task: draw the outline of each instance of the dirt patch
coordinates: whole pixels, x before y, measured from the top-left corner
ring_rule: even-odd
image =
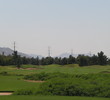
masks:
[[[39,83],[44,83],[46,81],[42,81],[38,80],[40,81],[30,80],[23,80],[27,82]]]
[[[44,68],[21,68],[19,69],[26,70],[40,70]]]
[[[8,92],[0,92],[0,96],[3,95],[12,95],[14,93]]]
[[[41,68],[26,68],[26,70],[39,70],[43,68]]]

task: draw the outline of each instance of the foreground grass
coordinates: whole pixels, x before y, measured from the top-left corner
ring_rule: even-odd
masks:
[[[58,96],[15,96],[11,95],[13,96],[0,96],[0,100],[110,100],[110,98],[102,98],[88,97],[72,97]]]

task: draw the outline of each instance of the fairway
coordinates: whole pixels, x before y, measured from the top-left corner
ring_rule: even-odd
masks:
[[[58,96],[0,96],[0,100],[110,100],[109,98],[102,98],[88,97],[72,97]]]
[[[27,82],[21,79],[23,78],[20,76],[0,76],[0,91],[15,91],[19,89],[33,88],[37,88],[38,87],[40,83],[37,83]]]

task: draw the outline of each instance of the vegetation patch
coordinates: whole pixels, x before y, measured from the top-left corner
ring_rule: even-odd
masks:
[[[90,74],[91,75],[73,75],[73,77],[67,78],[56,78],[52,79],[45,83],[41,84],[40,88],[41,89],[37,92],[44,95],[54,95],[69,96],[90,96],[105,97],[110,97],[110,75],[108,74],[98,74],[94,75]]]
[[[69,96],[89,96],[94,97],[92,96],[103,97],[110,97],[110,74],[106,73],[90,74],[84,74],[80,75],[72,74],[56,73],[41,73],[39,74],[27,75],[26,74],[25,79],[36,80],[48,81],[43,83],[42,83],[39,88],[35,91],[31,90],[32,96],[33,95],[39,95],[37,94],[44,95],[52,95]],[[21,95],[22,94],[21,91],[23,90],[20,90]],[[30,91],[30,90],[26,90],[29,91]],[[18,93],[19,95],[19,92]]]
[[[37,80],[46,81],[50,79],[56,78],[59,77],[57,78],[61,77],[60,78],[70,77],[71,75],[63,73],[58,72],[54,73],[47,73],[43,72],[41,73],[33,74],[24,76],[24,79],[27,80]]]

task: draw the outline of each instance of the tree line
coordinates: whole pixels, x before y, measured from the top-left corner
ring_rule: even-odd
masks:
[[[4,56],[6,55],[0,55],[0,65],[3,66],[12,65],[16,65],[19,69],[21,65],[24,64],[40,65],[44,65],[57,64],[61,65],[74,64],[79,64],[79,66],[83,66],[96,65],[106,65],[110,64],[110,60],[102,51],[97,53],[97,55],[93,54],[95,55],[90,56],[82,55],[78,55],[77,57],[73,57],[71,54],[68,58],[66,57],[63,58],[59,57],[54,57],[56,58],[52,57],[44,57],[40,59],[38,58],[40,57],[35,58],[31,57],[33,58],[20,57],[22,56],[18,55],[17,51],[14,51],[12,55]]]

